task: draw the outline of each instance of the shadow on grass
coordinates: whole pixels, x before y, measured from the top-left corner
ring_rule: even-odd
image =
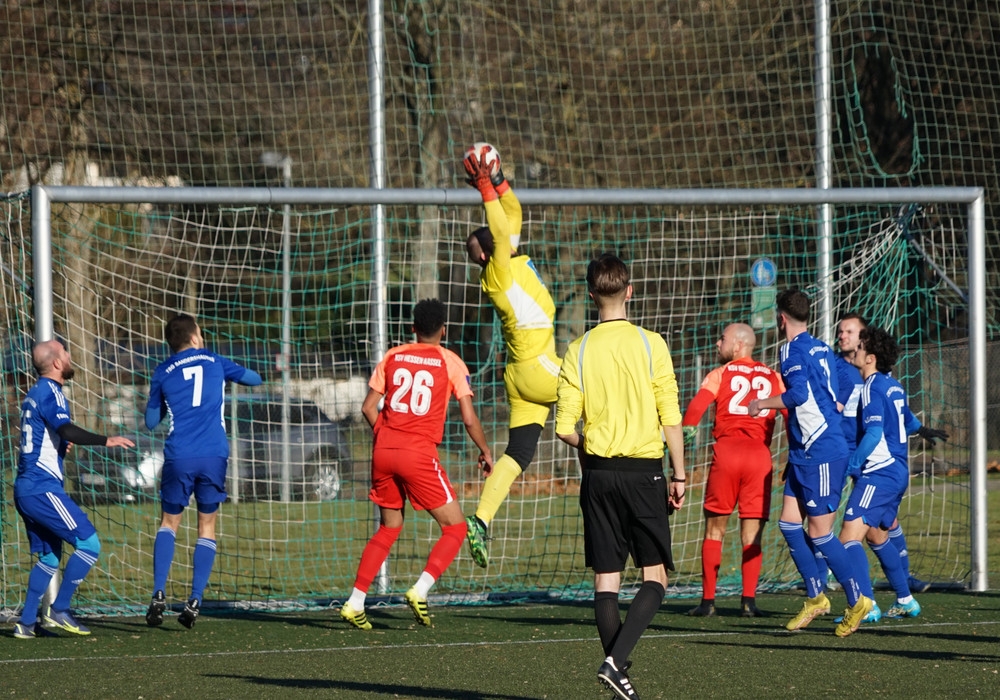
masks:
[[[276,678],[255,676],[224,674],[205,674],[209,677],[239,681],[265,686],[303,690],[329,689],[371,694],[382,694],[390,697],[431,698],[466,700],[535,700],[534,696],[511,695],[500,693],[484,693],[466,690],[424,687],[412,685],[377,683],[363,683],[346,681]]]

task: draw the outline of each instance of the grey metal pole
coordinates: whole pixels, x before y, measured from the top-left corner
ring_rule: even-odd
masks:
[[[382,0],[369,0],[369,63],[368,67],[371,164],[371,188],[382,191],[386,185],[385,142],[385,90],[384,86],[385,36],[383,6]],[[387,293],[386,220],[384,204],[378,203],[372,207],[373,224],[372,317],[372,358],[376,363],[384,356],[388,348]],[[388,561],[384,561],[374,581],[376,591],[383,594],[389,590]],[[380,514],[377,506],[373,506],[373,527],[379,527]]]
[[[290,428],[291,334],[291,249],[290,204],[285,204],[283,208],[282,237],[283,284],[282,295],[282,466],[282,480],[280,492],[281,502],[291,502],[291,463]],[[286,156],[283,163],[284,186],[290,189],[292,159]]]
[[[40,185],[33,185],[31,206],[33,247],[32,252],[35,323],[35,342],[47,341],[54,337],[53,324],[52,242],[51,221],[51,201],[48,191]]]
[[[283,207],[282,229],[282,309],[281,350],[279,364],[282,379],[281,394],[281,430],[282,434],[280,500],[284,502],[291,502],[291,453],[290,438],[291,324],[291,244],[290,203],[285,203]],[[291,178],[292,160],[289,156],[273,152],[265,152],[259,161],[265,166],[282,168],[283,184],[286,190],[291,189]]]
[[[33,240],[32,247],[33,282],[35,315],[35,332],[34,343],[50,340],[54,337],[52,263],[51,199],[43,187],[36,185],[32,187],[32,203],[31,207]],[[61,571],[57,569],[41,598],[41,605],[43,610],[54,602],[61,584]]]
[[[815,93],[815,112],[817,133],[816,172],[818,190],[829,190],[832,186],[832,47],[830,35],[830,0],[816,0],[815,46],[816,56]],[[816,329],[820,338],[828,343],[832,343],[834,334],[832,269],[833,207],[831,203],[822,203],[818,209],[818,284],[820,289],[819,310]]]
[[[988,587],[987,554],[987,487],[986,470],[987,460],[986,341],[985,206],[985,196],[981,194],[969,207],[969,242],[968,247],[969,293],[970,399],[970,448],[971,588],[975,591],[986,591]]]

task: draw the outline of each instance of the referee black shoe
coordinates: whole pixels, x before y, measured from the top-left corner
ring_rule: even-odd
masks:
[[[611,657],[607,657],[598,670],[598,678],[620,698],[623,700],[639,700],[639,697],[632,685],[628,676],[624,671],[621,671],[616,668]]]

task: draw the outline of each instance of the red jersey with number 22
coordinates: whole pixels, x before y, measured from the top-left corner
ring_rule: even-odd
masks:
[[[382,448],[411,449],[438,445],[442,441],[448,401],[452,394],[457,399],[472,395],[468,368],[458,355],[444,347],[422,343],[411,343],[392,348],[377,366],[369,382],[369,388],[384,395],[384,404],[376,424],[375,446]]]
[[[771,409],[763,410],[757,418],[750,418],[748,408],[749,402],[754,399],[762,399],[784,393],[784,386],[781,376],[766,365],[751,358],[741,358],[714,369],[707,376],[684,417],[683,425],[696,425],[707,406],[714,402],[716,409],[713,436],[717,441],[725,439],[745,440],[764,445],[770,444],[778,411]]]

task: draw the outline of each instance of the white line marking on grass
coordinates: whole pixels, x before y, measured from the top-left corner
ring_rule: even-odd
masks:
[[[0,660],[0,666],[24,663],[39,663],[81,661],[93,662],[129,660],[226,657],[231,656],[244,656],[369,651],[393,651],[402,649],[484,647],[503,647],[527,645],[569,643],[593,643],[594,636],[581,638],[514,640],[491,642],[406,643],[373,646],[369,645],[341,647],[322,647],[314,648],[208,652],[167,654],[102,656],[90,655],[75,657],[55,657]],[[797,636],[809,633],[800,631],[789,632],[783,628],[762,628],[721,632],[649,633],[643,634],[642,639],[681,639],[723,637],[744,635]],[[928,628],[993,626],[1000,624],[998,620],[973,622],[913,623],[907,624],[906,628]]]

